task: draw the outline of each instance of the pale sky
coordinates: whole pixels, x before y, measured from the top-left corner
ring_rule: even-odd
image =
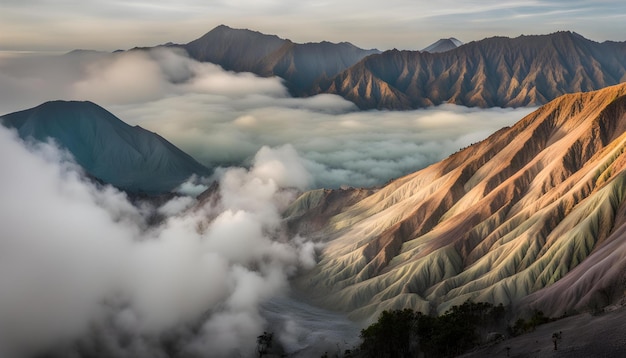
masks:
[[[0,51],[65,51],[79,48],[109,51],[137,46],[151,46],[167,42],[186,43],[201,36],[219,24],[223,24],[236,28],[246,28],[291,39],[296,42],[309,42],[326,40],[334,42],[348,41],[365,48],[392,49],[421,49],[440,38],[455,37],[464,42],[500,35],[514,37],[523,34],[545,34],[561,30],[570,30],[596,41],[626,41],[626,2],[621,0],[586,1],[576,0],[471,0],[467,1],[453,0],[334,0],[301,1],[289,0],[143,0],[0,0]]]

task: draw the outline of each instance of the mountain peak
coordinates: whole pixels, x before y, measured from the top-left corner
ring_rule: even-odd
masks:
[[[58,100],[44,103],[33,108],[5,115],[0,118],[3,125],[16,130],[22,139],[30,138],[40,141],[46,141],[51,138],[59,145],[71,152],[77,163],[83,167],[87,173],[105,182],[126,190],[150,193],[161,193],[170,191],[182,183],[193,174],[202,175],[210,175],[210,170],[200,164],[160,136],[137,126],[130,126],[105,109],[90,101],[64,101]]]
[[[464,44],[457,39],[452,37],[453,38],[441,39],[421,50],[423,52],[436,53],[445,52],[456,48]]]
[[[318,92],[337,94],[353,102],[361,109],[412,109],[450,103],[471,107],[515,107],[544,104],[563,94],[599,89],[626,81],[626,64],[623,59],[626,48],[626,43],[597,43],[569,30],[545,35],[522,35],[516,38],[492,37],[450,49],[454,45],[452,39],[442,39],[420,52],[416,51],[397,52],[387,51],[377,56],[370,56],[334,77],[320,82],[317,88]],[[427,54],[448,43],[443,52]]]
[[[370,54],[378,53],[378,50],[365,50],[357,47],[348,42],[336,43],[325,41],[300,44],[287,39],[282,39],[275,35],[268,35],[249,30],[233,29],[224,25],[220,25],[201,37],[183,46],[192,58],[201,61],[215,63],[227,70],[246,72],[250,72],[263,76],[279,76],[286,80],[286,85],[290,92],[295,95],[307,94],[318,80],[333,76],[353,65]]]
[[[217,26],[208,32],[199,39],[201,39],[207,36],[223,36],[227,35],[234,36],[243,36],[262,37],[266,37],[280,39],[277,35],[270,35],[262,33],[258,31],[252,30],[245,28],[233,28],[226,25],[222,24]]]

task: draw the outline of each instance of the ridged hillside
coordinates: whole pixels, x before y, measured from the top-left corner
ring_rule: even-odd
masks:
[[[572,32],[559,32],[550,35],[532,36],[522,36],[515,38],[495,37],[469,43],[442,53],[391,50],[378,55],[370,56],[329,80],[321,81],[313,93],[331,93],[341,95],[363,109],[388,109],[403,110],[450,103],[473,107],[514,107],[544,104],[562,94],[595,90],[626,81],[626,43],[611,42],[597,43]]]
[[[208,175],[211,171],[160,136],[137,126],[132,127],[101,107],[91,102],[63,101],[54,101],[45,103],[33,108],[5,115],[0,118],[0,124],[16,129],[20,137],[26,140],[31,139],[42,141],[52,139],[59,145],[69,151],[86,172],[103,181],[119,188],[135,192],[154,193],[169,192],[193,175]]]
[[[384,309],[410,307],[424,312],[445,310],[468,299],[541,308],[548,314],[557,315],[605,303],[623,294],[621,286],[626,270],[626,97],[626,83],[594,92],[565,95],[540,108],[509,128],[502,129],[488,138],[420,171],[398,179],[355,203],[348,202],[322,225],[323,229],[309,232],[309,236],[327,242],[317,267],[299,280],[299,286],[320,303],[349,312],[356,317],[368,317]],[[307,228],[300,216],[291,219],[303,228]]]

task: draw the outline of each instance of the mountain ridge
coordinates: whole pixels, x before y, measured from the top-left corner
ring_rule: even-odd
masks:
[[[219,25],[201,37],[181,46],[189,53],[190,57],[199,61],[211,62],[220,65],[226,70],[251,72],[264,77],[279,76],[285,79],[287,87],[293,95],[302,95],[308,93],[316,81],[322,78],[331,77],[346,69],[368,55],[380,52],[375,49],[367,50],[359,48],[348,42],[334,43],[326,41],[300,44],[280,37],[246,29],[236,29],[223,25]]]
[[[565,93],[595,90],[626,81],[626,65],[621,61],[626,55],[626,42],[608,42],[598,43],[571,32],[565,31],[546,35],[519,36],[515,38],[493,37],[467,43],[449,51],[438,53],[390,50],[377,55],[371,55],[329,80],[320,81],[312,93],[328,93],[337,94],[353,102],[362,109],[382,109],[403,110],[450,103],[473,107],[514,107],[543,104]]]
[[[602,303],[602,291],[611,291],[613,295],[623,294],[619,287],[626,268],[625,214],[626,210],[626,111],[626,83],[593,92],[565,95],[541,107],[511,127],[502,129],[488,138],[420,171],[398,179],[357,201],[338,209],[340,202],[333,203],[334,210],[321,230],[309,232],[309,236],[327,242],[317,267],[299,280],[299,287],[314,297],[318,303],[346,311],[356,318],[372,317],[381,310],[410,307],[425,312],[441,312],[468,299],[538,308],[550,315],[559,316],[566,311],[583,310]],[[292,211],[293,227],[307,228]],[[581,273],[583,265],[590,266],[585,272],[595,272],[595,276]]]
[[[45,141],[52,138],[63,148],[68,150],[87,173],[104,182],[132,192],[158,193],[169,192],[194,174],[201,175],[209,175],[211,171],[159,135],[137,126],[132,127],[101,107],[91,102],[67,101],[50,101],[35,107],[1,116],[0,122],[7,127],[15,129],[20,137],[26,140],[30,138],[40,141]]]

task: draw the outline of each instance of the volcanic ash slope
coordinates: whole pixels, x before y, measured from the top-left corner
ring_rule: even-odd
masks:
[[[504,128],[483,141],[465,149],[436,164],[397,180],[355,202],[348,202],[338,211],[336,203],[323,228],[309,233],[327,242],[316,268],[299,279],[298,285],[319,303],[349,312],[356,318],[374,317],[380,310],[409,307],[425,312],[445,310],[468,299],[541,308],[550,316],[603,304],[624,294],[619,289],[626,270],[626,153],[626,83],[593,92],[565,95],[545,105],[524,118],[511,128]],[[329,205],[322,200],[307,200],[308,193],[295,203],[297,208],[289,211],[293,227],[321,227],[320,222],[306,226],[304,210],[319,210],[318,205]]]

